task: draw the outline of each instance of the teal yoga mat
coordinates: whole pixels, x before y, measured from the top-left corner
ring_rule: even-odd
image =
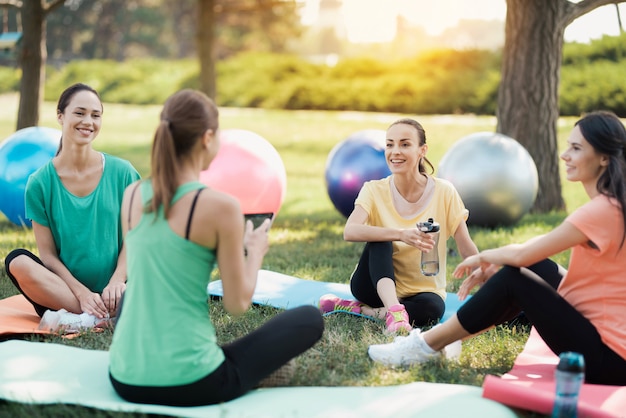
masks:
[[[194,418],[252,418],[311,417],[330,418],[334,417],[351,418],[372,416],[401,418],[410,417],[516,418],[516,414],[506,406],[481,396],[481,388],[472,386],[418,382],[396,386],[374,387],[293,387],[258,389],[230,402],[211,406],[195,407],[175,407],[133,404],[122,400],[114,391],[108,379],[109,356],[107,351],[88,350],[64,345],[11,340],[0,344],[0,398],[9,401],[32,404],[72,404],[112,411],[136,412]]]
[[[348,284],[344,284],[307,280],[284,274],[267,270],[260,270],[258,275],[256,288],[252,299],[253,303],[284,309],[292,308],[304,305],[318,305],[319,298],[325,294],[332,293],[344,299],[354,300]],[[447,293],[445,304],[446,308],[442,320],[444,321],[456,312],[463,303],[455,293]],[[221,279],[208,284],[208,294],[214,296],[223,296],[223,289]],[[336,311],[344,313],[344,311]]]

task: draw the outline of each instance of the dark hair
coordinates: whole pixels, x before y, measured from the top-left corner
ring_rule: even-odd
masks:
[[[574,124],[579,128],[586,141],[599,153],[605,155],[609,158],[608,166],[599,178],[596,186],[599,193],[616,199],[620,206],[624,223],[624,230],[620,249],[626,238],[626,129],[620,119],[613,113],[609,111],[595,111],[585,115]]]
[[[412,126],[417,131],[419,142],[419,146],[426,144],[426,134],[424,129],[421,124],[413,119],[409,118],[404,118],[397,120],[390,125],[389,125],[388,129],[396,125],[400,124],[404,124]],[[419,173],[426,173],[426,168],[424,164],[425,162],[430,168],[430,174],[434,174],[434,167],[430,161],[424,156],[419,163]]]
[[[59,98],[57,105],[57,115],[63,114],[66,108],[69,104],[74,95],[82,91],[88,91],[96,95],[102,104],[100,97],[96,90],[89,86],[85,84],[81,83],[77,83],[70,86],[63,91]],[[59,154],[62,148],[62,138],[61,138],[58,149],[56,155],[60,155]]]
[[[207,130],[218,131],[218,109],[212,100],[202,92],[189,89],[184,89],[170,96],[166,101],[160,116],[160,123],[155,132],[152,150],[151,172],[154,194],[146,210],[155,213],[162,204],[164,208],[166,218],[168,214],[171,201],[177,187],[179,159],[190,154]]]

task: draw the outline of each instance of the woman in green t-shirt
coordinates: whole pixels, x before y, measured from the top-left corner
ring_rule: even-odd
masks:
[[[129,162],[95,150],[92,145],[100,131],[102,121],[103,107],[97,92],[87,85],[78,83],[67,88],[60,96],[57,106],[57,119],[62,128],[62,136],[58,152],[52,159],[30,176],[25,189],[26,217],[31,219],[39,256],[23,248],[13,250],[5,259],[6,272],[17,288],[33,305],[36,311],[42,318],[39,328],[53,330],[61,328],[68,330],[91,327],[114,314],[126,286],[126,268],[120,219],[121,202],[125,188],[140,176]]]

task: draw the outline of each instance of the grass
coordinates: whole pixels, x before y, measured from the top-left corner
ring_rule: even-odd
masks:
[[[361,244],[344,242],[341,236],[345,220],[334,207],[327,194],[324,177],[326,159],[332,147],[352,133],[362,129],[385,129],[393,120],[406,115],[353,112],[289,111],[221,108],[221,128],[239,128],[254,131],[270,141],[280,153],[286,168],[288,181],[286,198],[271,231],[271,248],[265,259],[263,268],[312,280],[347,283],[362,248]],[[297,360],[298,372],[292,384],[302,386],[369,386],[392,385],[421,381],[466,384],[480,386],[486,374],[501,374],[509,370],[526,341],[528,329],[523,326],[500,326],[465,343],[460,362],[435,362],[402,370],[389,369],[372,363],[366,355],[367,345],[386,341],[380,324],[348,315],[335,315],[326,319],[326,332],[321,342]],[[150,141],[161,108],[153,106],[134,106],[105,104],[103,129],[94,147],[130,160],[144,177],[148,174]],[[430,159],[436,167],[446,150],[461,137],[479,131],[495,131],[495,117],[461,116],[417,116],[427,131]],[[470,232],[479,248],[483,249],[523,240],[550,230],[564,218],[565,213],[528,214],[512,227],[490,229],[471,227]],[[276,309],[256,306],[241,317],[234,318],[226,314],[219,302],[211,302],[211,310],[220,342],[224,343],[247,333],[276,313]],[[35,406],[0,402],[0,416],[35,417],[142,417],[140,414],[116,413],[66,405]],[[17,227],[0,215],[0,261],[16,246],[37,250],[31,230]],[[95,333],[88,332],[75,339],[27,337],[32,340],[71,345],[89,349],[107,349],[111,339],[111,332]],[[5,138],[14,132],[18,98],[13,94],[0,97],[0,138]],[[582,189],[566,185],[564,195],[569,207],[575,207],[586,199]],[[41,126],[57,127],[54,103],[43,103]],[[0,273],[0,299],[16,293],[3,269]],[[565,119],[560,122],[559,135],[562,146],[573,121]],[[450,241],[449,274],[460,259],[455,250],[454,241]],[[567,266],[568,253],[555,256],[556,261]],[[455,291],[461,282],[450,279],[447,290]]]

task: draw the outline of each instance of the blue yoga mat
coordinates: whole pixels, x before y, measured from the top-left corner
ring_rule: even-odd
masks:
[[[312,305],[317,306],[321,296],[330,293],[334,294],[344,299],[356,300],[350,291],[348,284],[333,283],[307,280],[268,270],[260,270],[258,275],[256,288],[251,301],[256,304],[265,305],[283,309],[287,309],[305,305]],[[445,304],[445,311],[441,321],[444,321],[455,313],[464,301],[460,301],[455,293],[447,293]],[[223,297],[223,289],[221,280],[211,282],[208,286],[208,295]],[[347,313],[344,311],[334,311],[338,313]]]

